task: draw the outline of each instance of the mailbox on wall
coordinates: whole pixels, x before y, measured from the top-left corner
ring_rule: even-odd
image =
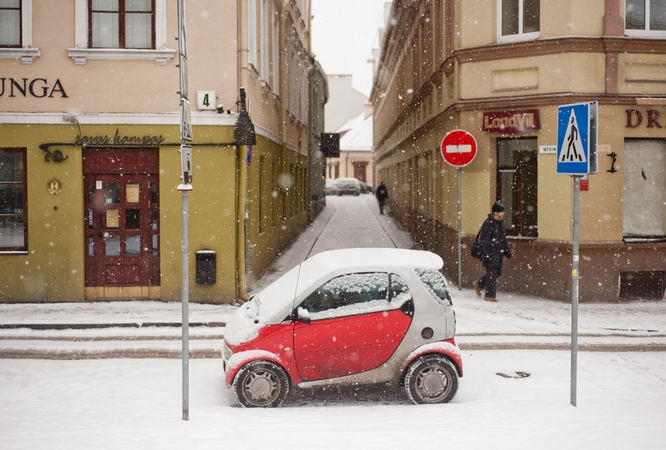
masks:
[[[196,252],[196,284],[216,284],[216,251],[208,250],[201,250]]]

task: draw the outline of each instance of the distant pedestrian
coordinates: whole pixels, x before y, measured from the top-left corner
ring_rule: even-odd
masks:
[[[379,186],[378,186],[375,194],[377,199],[379,203],[380,214],[383,214],[383,210],[385,205],[388,200],[388,190],[384,182],[382,181]]]
[[[503,257],[511,258],[512,254],[507,244],[504,226],[502,220],[505,214],[503,205],[496,201],[492,207],[492,212],[482,225],[480,232],[481,256],[480,258],[486,270],[486,274],[473,284],[477,295],[481,297],[481,290],[485,288],[485,301],[496,302],[496,286],[497,280],[501,273]]]

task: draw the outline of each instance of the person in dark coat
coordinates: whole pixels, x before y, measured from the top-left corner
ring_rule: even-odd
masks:
[[[379,203],[380,214],[383,214],[383,210],[385,205],[388,200],[388,190],[384,182],[382,181],[378,187],[375,193],[377,199]]]
[[[496,302],[496,286],[497,280],[501,273],[502,265],[504,257],[511,258],[512,254],[507,243],[504,227],[502,220],[505,214],[503,205],[496,201],[492,207],[492,212],[484,222],[480,230],[481,260],[486,270],[486,274],[473,284],[477,295],[481,297],[481,290],[485,289],[485,295],[484,300],[489,301]]]

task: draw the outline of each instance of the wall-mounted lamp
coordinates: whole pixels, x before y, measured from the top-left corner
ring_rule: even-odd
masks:
[[[256,144],[256,136],[254,126],[247,111],[245,88],[240,88],[240,100],[236,103],[240,105],[241,109],[234,127],[234,138],[237,145],[244,145],[248,146]]]
[[[611,152],[613,153],[607,154],[607,156],[612,158],[612,162],[611,167],[609,170],[606,171],[609,173],[613,173],[617,172],[617,171],[614,166],[616,161],[617,155],[615,152]]]

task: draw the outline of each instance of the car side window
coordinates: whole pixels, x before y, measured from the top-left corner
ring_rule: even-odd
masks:
[[[411,299],[411,294],[408,287],[404,282],[400,276],[396,274],[390,274],[390,290],[391,294],[390,299],[391,302],[395,302],[401,304],[406,300]]]
[[[438,271],[432,270],[418,270],[416,271],[423,282],[428,288],[435,299],[440,303],[446,306],[452,305],[452,301],[449,292],[446,280],[442,274]]]
[[[389,273],[355,273],[339,276],[330,280],[310,294],[300,305],[310,313],[310,317],[315,320],[361,314],[385,310],[389,308]],[[396,284],[396,289],[401,290],[400,284]]]

